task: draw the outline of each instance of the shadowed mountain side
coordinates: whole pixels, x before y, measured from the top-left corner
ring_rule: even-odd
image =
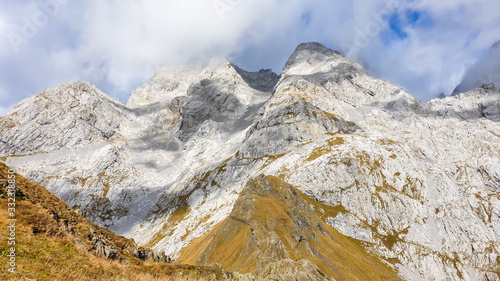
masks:
[[[334,212],[334,208],[312,200],[290,185],[272,176],[262,175],[248,182],[235,204],[230,216],[205,235],[193,241],[191,245],[182,250],[179,261],[197,264],[220,264],[227,270],[233,270],[242,273],[252,273],[258,278],[272,278],[279,276],[285,280],[332,280],[331,276],[337,280],[399,280],[398,276],[378,258],[366,252],[360,243],[342,235],[319,218],[322,213]],[[280,265],[287,263],[285,267]]]
[[[240,68],[233,64],[230,65],[234,68],[247,84],[249,86],[254,89],[261,91],[267,92],[271,92],[279,81],[279,76],[275,73],[274,73],[269,69],[263,69],[258,72],[248,72]]]

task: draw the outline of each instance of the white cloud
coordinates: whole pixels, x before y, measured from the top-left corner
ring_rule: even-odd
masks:
[[[409,3],[408,7],[424,13],[426,24],[405,27],[404,31],[408,33],[408,37],[403,40],[394,42],[389,46],[370,46],[368,60],[378,72],[380,76],[408,89],[419,98],[426,100],[434,97],[441,92],[450,94],[460,82],[467,69],[483,56],[495,41],[500,39],[500,20],[496,11],[500,10],[500,2],[489,0],[473,1],[437,1],[423,0]],[[384,55],[383,59],[373,59],[373,57]]]
[[[486,51],[500,33],[500,20],[496,14],[500,7],[498,0],[465,1],[398,0],[389,1],[347,0],[332,1],[318,0],[305,1],[293,0],[196,0],[176,1],[144,0],[74,1],[68,0],[49,20],[47,24],[39,28],[36,35],[16,53],[4,43],[0,43],[0,86],[10,92],[15,88],[16,94],[1,100],[8,104],[48,87],[73,79],[85,79],[91,81],[116,98],[125,101],[134,88],[147,80],[146,75],[154,68],[165,65],[176,65],[196,61],[205,61],[214,56],[229,56],[243,67],[252,70],[271,67],[278,72],[297,44],[306,41],[318,41],[342,51],[347,46],[354,46],[359,60],[370,66],[380,77],[407,88],[420,98],[426,100],[444,91],[450,93],[464,74]],[[40,2],[33,0],[22,4],[11,2],[0,7],[0,35],[5,36],[6,32],[21,32],[24,17],[30,19],[41,9]],[[408,37],[387,43],[381,40],[381,32],[389,30],[388,15],[396,13],[403,17],[409,8],[422,12],[431,24],[401,26]],[[44,3],[64,0],[43,0]]]

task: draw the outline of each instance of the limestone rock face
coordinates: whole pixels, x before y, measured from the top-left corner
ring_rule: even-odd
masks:
[[[196,81],[196,77],[201,73],[202,69],[201,67],[192,65],[194,66],[186,66],[173,69],[167,68],[159,69],[150,80],[150,81],[133,92],[127,103],[127,106],[132,108],[145,106],[157,103],[168,102],[172,101],[176,97],[185,95],[185,94],[192,83]]]
[[[262,174],[276,177],[289,183],[323,206],[315,215],[321,223],[357,240],[369,252],[389,262],[404,280],[500,280],[500,91],[487,84],[468,92],[424,103],[389,82],[370,77],[360,65],[317,43],[305,43],[297,47],[280,76],[269,71],[247,72],[222,59],[215,59],[209,65],[159,70],[151,80],[133,93],[126,106],[114,101],[87,82],[72,82],[49,89],[23,101],[9,114],[0,118],[0,158],[26,177],[43,185],[91,220],[176,259],[182,256],[181,252],[229,219],[248,182]],[[306,261],[299,265],[296,259],[286,255],[275,236],[269,235],[274,253],[283,253],[279,260],[269,263],[269,272],[294,272],[292,268],[312,268]]]
[[[429,102],[431,114],[434,110],[434,114],[447,117],[451,117],[461,119],[472,119],[485,118],[496,122],[500,121],[500,102],[498,99],[497,91],[494,84],[485,84],[480,87],[472,91],[463,94],[457,97],[458,98],[449,97],[441,99],[436,99]]]
[[[248,72],[239,68],[235,65],[231,65],[241,76],[246,83],[251,87],[258,90],[266,92],[272,91],[275,86],[279,80],[279,76],[273,72],[269,69],[263,69],[258,72]]]
[[[26,99],[16,105],[12,113],[3,118],[0,127],[2,138],[0,142],[0,150],[3,155],[24,155],[29,153],[48,152],[64,147],[71,148],[79,148],[100,140],[108,140],[116,138],[122,121],[127,117],[125,106],[111,99],[90,83],[82,81],[77,81],[64,84],[47,90]]]
[[[285,65],[282,75],[307,75],[320,72],[326,72],[330,70],[329,68],[345,60],[337,52],[333,51],[318,43],[312,42],[308,43],[303,43],[298,46]]]

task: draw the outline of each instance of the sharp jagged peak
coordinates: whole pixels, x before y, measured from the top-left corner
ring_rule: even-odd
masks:
[[[500,57],[500,40],[494,43],[490,49],[490,56],[496,57]]]
[[[158,102],[170,102],[175,98],[187,94],[190,87],[195,84],[204,80],[209,80],[218,84],[234,87],[246,84],[255,90],[262,92],[271,92],[279,79],[279,76],[270,70],[263,70],[256,72],[249,72],[242,69],[237,66],[224,57],[215,57],[205,64],[196,64],[177,67],[165,67],[157,70],[151,80],[133,92],[127,104],[130,107],[135,107],[146,106]]]
[[[477,89],[481,89],[488,92],[496,92],[497,90],[494,83],[490,83],[488,84],[484,84]]]
[[[333,67],[341,63],[348,63],[361,68],[358,64],[343,57],[336,51],[332,50],[317,42],[311,42],[299,44],[288,60],[282,72],[282,76],[289,75],[308,75],[320,72],[328,72]]]
[[[250,72],[242,69],[235,65],[236,64],[231,64],[232,66],[250,87],[260,91],[267,92],[272,91],[278,82],[280,77],[270,69],[262,69],[257,72]]]
[[[487,56],[478,60],[475,64],[470,67],[464,75],[461,82],[454,90],[451,95],[458,95],[465,92],[471,91],[478,87],[484,84],[494,83],[498,87],[500,84],[500,41],[496,41],[491,47]]]
[[[317,42],[305,42],[307,43],[302,43],[297,46],[295,52],[305,51],[316,52],[321,53],[325,55],[331,56],[334,54],[338,54],[339,56],[339,53],[332,50],[326,47],[322,44]]]
[[[177,97],[185,95],[190,87],[195,83],[204,79],[212,79],[220,81],[226,81],[233,80],[237,73],[228,59],[223,57],[214,57],[206,64],[199,63],[177,66],[168,66],[162,67],[156,70],[152,78],[146,83],[134,91],[127,102],[127,106],[134,108],[153,104],[159,102],[169,102]]]

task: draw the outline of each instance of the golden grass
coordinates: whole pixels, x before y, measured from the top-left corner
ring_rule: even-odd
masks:
[[[331,152],[333,146],[341,145],[345,143],[344,139],[341,137],[335,137],[328,140],[326,145],[319,147],[315,149],[314,150],[306,160],[307,161],[312,161],[318,158],[323,155]]]
[[[195,280],[207,278],[211,275],[211,270],[187,265],[173,265],[150,262],[144,262],[131,258],[115,261],[108,260],[91,255],[85,245],[74,245],[76,238],[72,235],[57,234],[57,235],[33,234],[33,226],[30,221],[22,219],[16,224],[16,261],[17,269],[15,274],[7,272],[7,255],[9,251],[6,232],[2,231],[0,238],[0,257],[0,280],[25,280],[26,278],[40,280]],[[45,218],[47,212],[41,207],[18,199],[16,209],[20,218],[30,213],[29,219],[36,218],[48,222],[50,218]],[[0,199],[0,217],[7,218],[7,204],[5,199]],[[2,230],[6,230],[6,220],[0,220],[0,226]],[[181,278],[180,274],[186,276]]]
[[[18,220],[16,224],[16,273],[9,273],[7,261],[11,246],[7,245],[7,220],[7,201],[4,185],[7,174],[8,167],[0,163],[0,184],[3,196],[0,200],[0,243],[0,280],[138,280],[207,280],[220,279],[225,274],[220,267],[204,267],[188,265],[160,263],[136,259],[130,252],[136,247],[134,241],[115,234],[90,222],[79,215],[57,197],[51,194],[44,188],[16,174],[16,185],[21,191],[21,196],[16,196],[16,216]],[[90,228],[97,230],[105,235],[108,245],[112,245],[119,251],[117,260],[112,260],[96,257],[91,250],[92,245],[89,239]]]
[[[220,223],[206,235],[192,241],[191,245],[182,250],[179,261],[197,264],[206,264],[219,263],[227,270],[243,273],[253,273],[262,267],[257,260],[267,258],[271,261],[278,260],[287,256],[294,260],[307,259],[316,264],[321,271],[339,280],[399,280],[397,274],[377,257],[366,252],[362,244],[358,241],[344,236],[323,221],[326,217],[335,215],[339,212],[347,212],[341,207],[333,207],[325,205],[310,198],[277,178],[268,176],[271,186],[262,187],[257,180],[250,181],[242,192],[229,218]],[[278,244],[270,246],[266,244],[272,232],[279,238]],[[307,242],[298,241],[292,235],[305,237]],[[302,225],[305,221],[310,225],[306,228]],[[281,252],[284,247],[285,253]]]

